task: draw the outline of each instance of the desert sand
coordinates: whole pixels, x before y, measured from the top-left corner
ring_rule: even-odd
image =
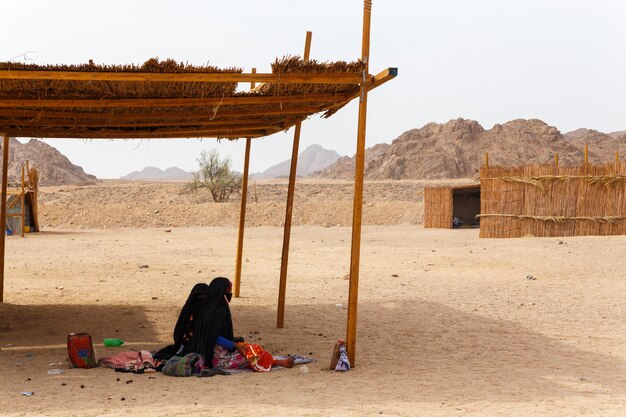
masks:
[[[4,304],[0,304],[0,414],[4,416],[174,416],[178,415],[409,416],[623,416],[626,411],[626,255],[626,236],[559,238],[479,239],[477,229],[450,230],[421,228],[421,203],[407,196],[419,194],[419,186],[404,198],[367,193],[362,247],[356,367],[346,374],[327,371],[334,343],[346,333],[350,230],[338,214],[351,207],[350,198],[312,197],[333,194],[321,186],[315,195],[300,186],[296,202],[319,211],[315,220],[297,216],[291,240],[285,329],[275,328],[282,231],[280,223],[284,205],[269,200],[256,202],[267,217],[246,230],[241,297],[231,301],[235,332],[277,354],[299,354],[317,359],[304,374],[298,368],[206,378],[175,378],[157,374],[120,374],[108,369],[67,369],[65,341],[69,332],[90,332],[100,357],[126,349],[155,349],[168,344],[179,311],[193,284],[221,275],[233,278],[236,243],[237,203],[221,205],[218,212],[227,219],[222,227],[195,224],[196,212],[219,220],[214,203],[192,208],[185,224],[174,217],[157,218],[184,197],[171,192],[172,185],[145,185],[126,188],[116,183],[97,187],[66,190],[51,189],[41,198],[46,228],[40,233],[8,238]],[[129,204],[115,187],[138,197],[152,186],[156,196],[172,196],[173,202],[152,197]],[[55,204],[92,211],[99,221],[79,213],[67,221]],[[104,337],[119,337],[127,342],[120,349],[101,346]],[[120,218],[109,216],[111,200],[126,204]],[[136,205],[141,222],[126,220]],[[64,368],[63,375],[47,375],[48,369]],[[33,397],[22,396],[22,391],[34,391]],[[95,193],[89,198],[80,198],[81,193]]]

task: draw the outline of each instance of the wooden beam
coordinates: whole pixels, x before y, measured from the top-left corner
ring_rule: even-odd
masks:
[[[295,126],[294,137],[292,148],[292,152],[288,188],[284,227],[279,287],[277,314],[277,328],[284,328],[284,323],[287,275],[291,228],[296,177],[300,135],[301,131],[301,121],[298,121]],[[312,32],[307,31],[305,39],[305,46],[303,59],[308,62],[309,59],[312,36]]]
[[[190,107],[239,105],[283,104],[306,103],[321,103],[328,102],[332,103],[345,101],[347,94],[318,94],[307,96],[242,96],[199,98],[161,98],[139,99],[0,99],[0,107],[23,108],[105,108],[160,107]]]
[[[352,366],[355,366],[357,326],[358,292],[362,219],[365,151],[366,133],[367,99],[368,92],[366,80],[369,65],[371,10],[372,0],[364,0],[362,44],[362,60],[364,64],[363,76],[359,106],[355,176],[355,186],[353,212],[350,272],[348,304],[347,329],[346,345],[348,352],[348,357]]]
[[[246,138],[246,143],[244,165],[244,171],[242,179],[242,187],[240,209],[239,229],[236,262],[236,268],[234,282],[234,296],[239,298],[240,294],[242,264],[243,246],[245,222],[246,212],[249,168],[251,142],[251,138]]]
[[[222,111],[226,106],[215,107],[201,111],[185,109],[175,111],[147,112],[129,112],[125,111],[120,113],[93,112],[58,111],[42,109],[12,109],[0,108],[0,118],[19,117],[39,120],[60,119],[96,121],[100,120],[117,122],[122,121],[176,119],[192,121],[209,120],[219,120],[220,118],[231,117],[256,116],[260,117],[278,115],[297,114],[295,115],[312,114],[323,111],[325,107],[318,105],[307,105],[280,109],[280,104],[276,104],[277,108],[269,109],[256,109],[252,110],[240,109]],[[0,119],[0,124],[7,124],[4,120]]]
[[[489,168],[489,154],[486,152],[485,151],[484,158],[484,168]]]
[[[0,70],[0,79],[27,80],[50,80],[83,81],[132,82],[190,82],[225,83],[252,82],[282,84],[359,84],[362,80],[361,74],[349,73],[224,73],[161,73],[139,72],[73,71],[48,71],[26,70]]]
[[[241,128],[226,128],[192,129],[155,129],[150,131],[132,130],[124,131],[100,130],[89,131],[71,130],[66,131],[30,129],[23,129],[7,130],[7,132],[13,136],[20,137],[52,138],[105,139],[163,138],[182,137],[237,137],[241,138],[250,136],[253,137],[260,135],[264,135],[269,131],[277,131],[284,130],[283,126],[277,127],[273,125],[261,125]]]
[[[22,128],[27,129],[39,129],[47,127],[88,128],[100,128],[133,127],[137,128],[167,126],[171,127],[190,126],[197,126],[201,129],[222,126],[248,126],[263,125],[268,123],[268,119],[258,118],[235,118],[228,120],[219,119],[212,121],[209,115],[201,119],[199,118],[153,121],[147,121],[138,118],[133,123],[127,120],[123,121],[119,121],[112,117],[108,120],[52,119],[42,119],[40,118],[28,120],[12,119],[0,119],[0,125],[4,126],[8,129]],[[286,117],[284,121],[290,121],[295,124],[295,117]]]
[[[374,89],[395,78],[398,74],[398,69],[394,67],[390,67],[382,71],[376,75],[372,78],[373,82],[366,87],[368,92]],[[340,108],[344,106],[354,99],[361,95],[361,91],[360,87],[356,89],[355,88],[355,92],[347,96],[345,100],[332,106],[332,108]]]
[[[2,225],[0,228],[1,237],[0,235],[0,302],[4,302],[4,283],[5,261],[5,251],[6,229],[6,207],[8,176],[9,137],[9,136],[9,135],[5,133],[3,139],[3,149],[2,176],[1,196],[0,207],[0,222]]]

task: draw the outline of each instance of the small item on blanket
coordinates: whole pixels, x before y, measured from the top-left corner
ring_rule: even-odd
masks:
[[[158,368],[162,363],[161,361],[154,359],[151,353],[145,349],[140,351],[134,351],[120,352],[113,356],[101,358],[99,362],[100,366],[112,368],[119,372],[125,372],[142,373],[146,371],[146,370]]]
[[[331,360],[330,369],[334,371],[350,371],[350,363],[348,358],[346,346],[344,341],[340,339],[336,344],[333,351],[333,355]]]
[[[72,333],[67,336],[67,343],[68,355],[70,362],[71,368],[92,368],[96,366],[97,362],[91,336],[87,333]]]
[[[243,346],[243,352],[247,359],[248,359],[249,365],[253,370],[260,372],[270,372],[274,361],[272,355],[261,347],[259,345],[246,343],[244,341]]]
[[[188,377],[196,374],[200,374],[205,364],[205,360],[202,354],[190,353],[182,357],[180,356],[174,356],[167,361],[162,370],[163,373],[170,376],[184,377]]]

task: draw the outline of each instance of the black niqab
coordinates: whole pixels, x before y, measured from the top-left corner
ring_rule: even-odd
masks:
[[[202,306],[202,310],[197,317],[194,317],[193,334],[189,341],[185,345],[183,354],[194,352],[205,356],[207,365],[211,366],[215,344],[218,336],[221,336],[229,340],[233,340],[233,330],[231,313],[225,297],[232,287],[231,283],[227,278],[219,277],[213,280],[208,287],[208,293]]]

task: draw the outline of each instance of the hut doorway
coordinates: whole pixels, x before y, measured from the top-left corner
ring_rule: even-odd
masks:
[[[452,204],[453,214],[452,227],[454,228],[465,227],[476,228],[480,226],[480,218],[476,216],[480,214],[481,205],[480,200],[480,186],[472,186],[465,188],[452,188]]]

